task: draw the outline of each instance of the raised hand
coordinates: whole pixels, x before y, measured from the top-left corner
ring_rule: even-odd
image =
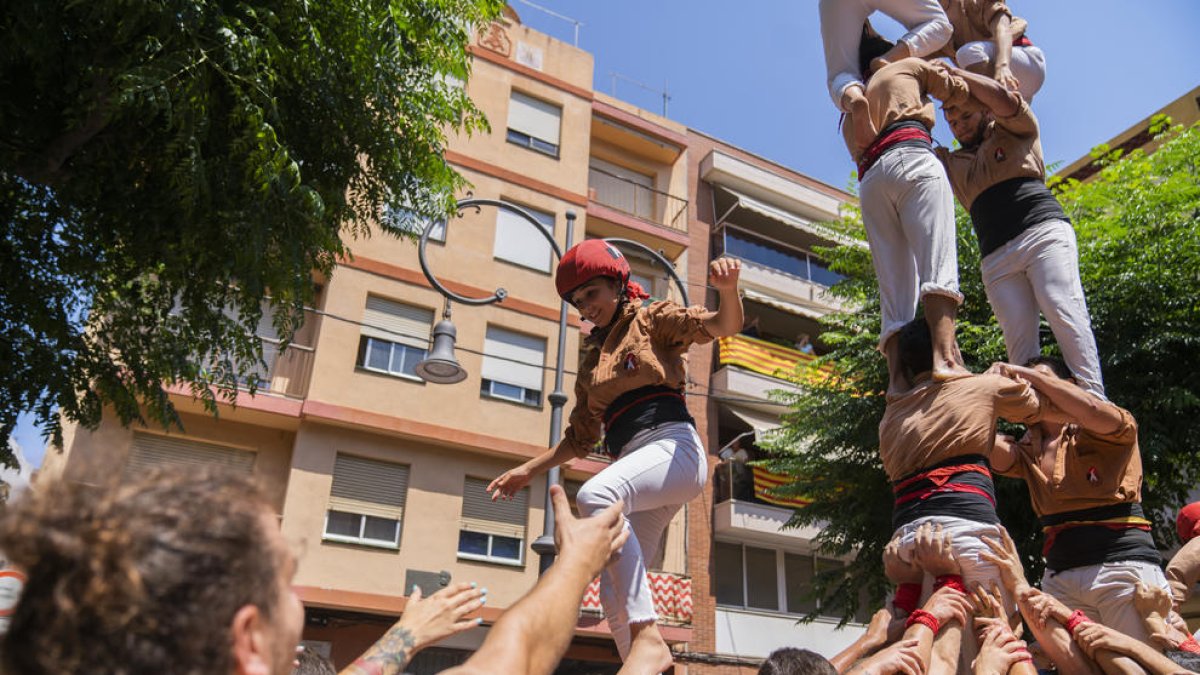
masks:
[[[922,583],[925,572],[912,561],[905,561],[901,556],[899,538],[893,538],[885,547],[883,554],[883,562],[885,574],[896,585],[907,583]]]
[[[951,622],[956,621],[965,626],[968,619],[972,614],[972,605],[967,595],[951,587],[943,587],[932,594],[925,604],[923,609],[933,615],[938,621],[939,625],[944,626]]]
[[[990,537],[983,537],[982,541],[991,550],[980,553],[981,559],[995,564],[999,571],[1002,581],[1011,594],[1015,596],[1028,585],[1020,559],[1014,543],[1005,529],[1001,526],[1001,540],[998,541]]]
[[[982,632],[979,652],[973,664],[974,675],[1003,675],[1009,672],[1010,668],[1017,663],[1031,659],[1026,643],[1018,638],[1002,623],[994,622],[987,625]]]
[[[510,499],[530,482],[532,476],[529,470],[522,465],[508,471],[492,481],[486,489],[491,495],[491,500],[495,501],[500,498]]]
[[[710,262],[709,279],[709,285],[718,291],[737,290],[741,266],[741,261],[735,258],[721,257]]]
[[[950,536],[944,532],[940,523],[935,526],[927,522],[919,527],[916,533],[913,554],[913,560],[928,573],[934,576],[957,575],[961,573],[960,567],[954,556],[951,546]]]
[[[571,512],[569,503],[562,487],[558,485],[551,485],[550,492],[556,520],[554,537],[558,552],[558,563],[583,565],[594,577],[620,549],[629,537],[622,512],[623,504],[620,500],[592,516],[585,518],[576,518]]]

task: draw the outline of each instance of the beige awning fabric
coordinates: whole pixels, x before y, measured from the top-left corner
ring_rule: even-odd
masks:
[[[765,413],[734,405],[725,404],[726,408],[734,415],[747,424],[754,430],[756,440],[761,441],[771,432],[780,428],[781,423],[777,415]]]
[[[735,198],[739,206],[750,210],[781,223],[801,230],[818,237],[844,245],[866,247],[866,242],[843,235],[829,228],[800,217],[734,190],[720,185],[720,189],[725,191]]]
[[[762,303],[792,314],[815,320],[821,319],[825,313],[793,303],[778,299],[750,288],[744,288],[742,291],[744,298],[751,301]]]

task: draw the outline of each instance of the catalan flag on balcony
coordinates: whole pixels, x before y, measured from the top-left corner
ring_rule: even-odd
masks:
[[[771,377],[792,377],[799,363],[813,360],[813,356],[773,343],[739,334],[721,338],[719,342],[719,358],[721,365],[735,365]]]
[[[773,473],[760,466],[752,466],[755,497],[761,501],[780,506],[797,508],[807,506],[812,501],[798,496],[787,497],[774,494],[773,489],[792,483],[791,477],[784,474]]]

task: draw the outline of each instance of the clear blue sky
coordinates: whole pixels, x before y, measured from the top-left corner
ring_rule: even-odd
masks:
[[[836,129],[838,116],[827,93],[815,0],[534,0],[538,4],[583,22],[579,45],[595,57],[595,89],[612,93],[611,71],[658,88],[666,81],[671,97],[668,117],[841,188],[847,187],[853,168]],[[1009,0],[1014,13],[1029,20],[1029,36],[1047,54],[1048,78],[1033,107],[1042,124],[1046,161],[1069,163],[1200,83],[1199,1],[1191,0]],[[525,24],[570,43],[572,25],[511,0]],[[42,440],[26,416],[18,425],[15,437],[34,466],[42,463]],[[652,111],[661,112],[661,97],[618,80],[615,96]],[[895,24],[881,20],[877,28],[894,39],[903,32]],[[950,141],[943,125],[935,133],[945,144]]]

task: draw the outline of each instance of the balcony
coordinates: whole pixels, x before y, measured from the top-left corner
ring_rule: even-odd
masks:
[[[677,626],[690,626],[693,618],[693,606],[690,576],[658,571],[649,571],[647,575],[650,585],[655,609],[659,616],[660,623]],[[602,614],[599,592],[599,578],[595,578],[586,588],[580,610],[585,614],[596,615]]]
[[[658,190],[640,181],[618,175],[602,168],[591,166],[589,170],[589,199],[603,206],[644,221],[680,232],[687,232],[686,212],[688,203],[686,199]]]
[[[794,512],[792,508],[735,499],[730,499],[714,505],[713,530],[715,535],[727,540],[764,545],[770,547],[786,547],[792,550],[803,549],[821,530],[815,526],[804,526],[796,528],[784,528]]]
[[[286,396],[292,398],[302,398],[306,396],[313,365],[315,350],[311,347],[292,343],[283,348],[281,341],[273,338],[260,336],[266,368],[258,374],[257,390]]]

